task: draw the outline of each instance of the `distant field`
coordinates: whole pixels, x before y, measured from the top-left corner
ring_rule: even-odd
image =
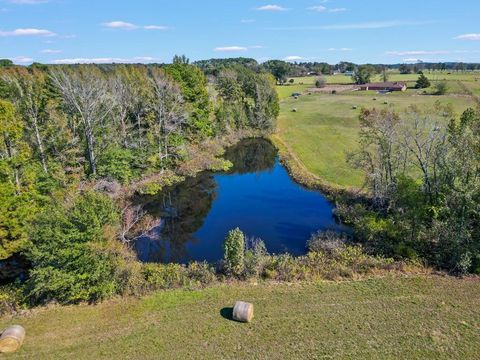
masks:
[[[377,107],[382,108],[388,106],[401,110],[406,108],[410,105],[433,105],[437,100],[444,104],[451,103],[458,114],[462,113],[468,106],[474,106],[474,100],[467,95],[456,79],[448,81],[449,92],[444,96],[422,95],[423,90],[409,89],[403,93],[393,93],[386,95],[379,95],[372,91],[366,92],[359,91],[334,94],[325,93],[321,94],[303,95],[297,100],[289,96],[293,89],[300,85],[278,87],[281,99],[281,111],[278,122],[278,134],[309,170],[313,173],[334,186],[347,187],[360,187],[364,181],[361,173],[353,169],[347,164],[346,157],[347,152],[355,150],[357,146],[359,125],[358,118],[361,107]],[[474,81],[476,74],[469,74],[469,81],[462,82],[475,93],[480,94],[480,82]],[[314,77],[302,78],[303,84],[313,84]],[[304,85],[304,92],[310,86]],[[292,112],[293,108],[297,108],[297,112]],[[351,107],[357,106],[356,111]],[[389,102],[386,106],[383,101]],[[287,93],[286,88],[291,88]],[[428,92],[434,91],[427,88]]]
[[[93,306],[56,307],[35,311],[29,315],[0,319],[1,328],[11,324],[21,324],[26,328],[27,336],[24,344],[18,353],[3,358],[45,359],[297,359],[478,359],[480,339],[480,281],[476,279],[458,279],[446,277],[427,277],[393,278],[388,277],[362,281],[279,284],[237,284],[223,285],[199,291],[184,290],[161,292],[140,299],[124,298]],[[251,324],[242,324],[229,320],[229,308],[239,299],[251,302],[255,305],[255,316]]]
[[[293,84],[286,83],[288,84],[284,86],[278,86],[277,91],[279,94],[280,100],[290,96],[293,92],[298,92],[302,93],[308,89],[314,87],[315,83],[317,77],[313,76],[309,76],[307,77],[296,77],[291,79],[295,80]],[[349,84],[353,82],[350,76],[340,75],[327,76],[327,84]]]
[[[434,72],[425,72],[425,75],[429,78],[433,86],[425,91],[433,92],[434,84],[439,81],[447,81],[448,85],[448,93],[453,94],[460,94],[464,92],[459,86],[458,81],[464,82],[467,86],[472,88],[475,93],[480,94],[480,72],[456,73],[452,73],[436,71]],[[278,86],[277,89],[280,99],[285,99],[295,92],[304,92],[309,88],[314,87],[316,76],[308,76],[304,77],[298,77],[292,78],[295,83],[282,86]],[[419,75],[417,74],[400,74],[392,71],[388,76],[388,81],[402,81],[407,83],[410,88],[414,87]],[[341,74],[326,76],[327,84],[353,84],[352,77]],[[382,75],[377,75],[373,77],[372,81],[382,81]],[[417,90],[409,89],[409,92],[417,92]]]

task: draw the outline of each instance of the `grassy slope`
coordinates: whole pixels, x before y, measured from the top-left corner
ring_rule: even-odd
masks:
[[[294,88],[296,92],[302,89],[302,85],[285,86],[278,89],[281,100],[281,112],[278,122],[278,135],[303,163],[309,171],[334,186],[347,187],[353,186],[357,187],[361,186],[363,177],[361,173],[352,169],[346,162],[346,153],[355,150],[357,145],[359,125],[358,118],[361,107],[379,107],[392,106],[400,110],[413,104],[420,105],[432,105],[438,100],[444,103],[451,103],[457,112],[461,113],[467,106],[473,106],[473,100],[464,95],[456,80],[451,80],[449,84],[450,94],[443,96],[426,96],[418,94],[416,90],[409,90],[405,93],[395,93],[387,95],[378,95],[373,92],[347,92],[334,95],[330,94],[318,94],[303,96],[296,100],[289,96]],[[472,80],[478,75],[469,75],[471,81],[465,83],[471,88],[476,89],[480,87],[480,83]],[[301,78],[304,90],[312,86],[313,78]],[[395,80],[400,79],[402,75],[395,75]],[[411,79],[412,75],[407,75],[405,80]],[[357,110],[351,109],[353,105],[358,106]],[[291,108],[296,108],[298,112],[292,112]],[[465,75],[459,74],[459,78],[463,79]],[[385,99],[389,105],[384,104]]]
[[[390,359],[478,359],[478,345],[480,341],[480,314],[477,309],[480,299],[480,280],[431,277],[386,278],[336,283],[299,284],[221,285],[201,291],[185,291],[160,292],[142,299],[123,299],[92,306],[55,307],[22,317],[0,320],[2,327],[15,322],[27,328],[27,338],[23,347],[17,354],[7,358],[64,359],[251,359],[370,359],[375,358]],[[230,306],[237,298],[253,302],[255,306],[255,318],[251,324],[240,324],[222,317],[220,309]]]

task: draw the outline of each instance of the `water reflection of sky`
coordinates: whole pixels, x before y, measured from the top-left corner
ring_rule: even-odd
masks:
[[[324,196],[315,191],[308,190],[292,181],[286,170],[278,161],[272,145],[264,140],[256,140],[239,145],[238,151],[232,150],[226,154],[237,166],[230,174],[204,175],[206,181],[198,181],[194,184],[185,184],[184,189],[174,191],[169,195],[179,202],[171,204],[178,207],[179,219],[165,219],[167,225],[157,238],[144,238],[137,242],[136,248],[142,261],[175,261],[186,262],[192,260],[216,261],[222,258],[222,242],[229,230],[238,227],[247,235],[263,239],[269,252],[274,253],[288,252],[294,255],[304,254],[306,250],[306,242],[312,233],[322,229],[341,229],[332,216],[333,207]],[[150,208],[163,205],[159,201],[147,204]],[[155,213],[162,213],[161,209],[155,209]],[[196,212],[197,207],[202,211]]]

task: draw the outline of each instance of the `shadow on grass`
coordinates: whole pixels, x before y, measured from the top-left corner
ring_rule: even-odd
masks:
[[[233,318],[233,308],[231,307],[225,307],[220,310],[220,315],[224,318],[228,320],[235,321]]]

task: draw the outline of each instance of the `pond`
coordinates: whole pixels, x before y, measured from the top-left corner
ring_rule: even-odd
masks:
[[[294,182],[279,161],[275,147],[266,139],[247,139],[228,149],[224,157],[235,165],[228,172],[218,173],[204,172],[156,195],[136,199],[150,215],[157,219],[161,219],[160,225],[134,241],[133,246],[140,260],[144,262],[173,262],[186,263],[190,261],[203,261],[214,262],[223,258],[222,243],[229,230],[239,227],[249,238],[259,238],[264,241],[269,252],[278,254],[287,252],[293,255],[301,255],[306,253],[306,242],[315,231],[329,229],[339,231],[347,230],[345,226],[337,223],[333,214],[334,206],[320,192],[307,189]]]

